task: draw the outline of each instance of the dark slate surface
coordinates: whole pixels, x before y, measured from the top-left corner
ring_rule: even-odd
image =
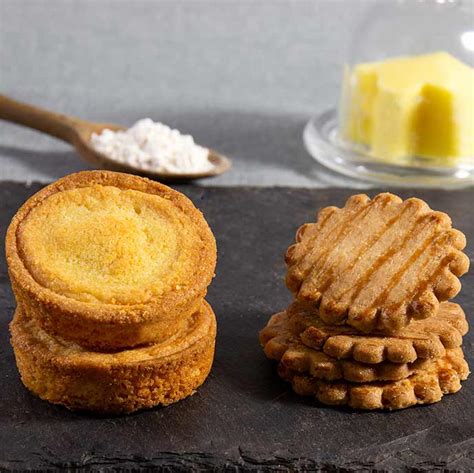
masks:
[[[218,317],[217,353],[212,373],[203,387],[192,397],[178,404],[122,417],[101,418],[71,412],[38,399],[28,393],[19,380],[8,339],[7,324],[12,316],[14,305],[2,255],[0,270],[0,469],[42,469],[60,467],[100,469],[162,467],[166,470],[210,469],[289,470],[315,468],[363,469],[367,468],[396,469],[410,467],[420,470],[442,469],[465,470],[474,468],[473,375],[458,394],[446,397],[439,404],[391,413],[363,413],[320,406],[308,399],[299,398],[276,376],[274,364],[264,358],[256,335],[272,313],[284,307],[290,299],[283,283],[283,254],[299,224],[312,219],[317,208],[331,204],[341,205],[352,192],[347,190],[233,189],[204,189],[190,186],[180,188],[203,210],[217,237],[219,250],[218,272],[208,295]],[[404,198],[414,194],[429,201],[433,208],[449,212],[456,226],[466,233],[471,242],[467,250],[472,262],[474,237],[474,192],[398,191]],[[0,188],[0,221],[2,248],[6,226],[18,206],[41,186],[1,183]],[[474,271],[463,278],[463,292],[457,299],[469,314],[474,308]],[[472,364],[473,338],[466,336],[464,347]]]

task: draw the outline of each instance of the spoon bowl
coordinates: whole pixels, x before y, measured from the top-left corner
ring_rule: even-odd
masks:
[[[116,124],[90,122],[73,117],[56,113],[27,104],[16,101],[0,94],[0,118],[12,122],[38,130],[67,142],[74,146],[77,152],[83,160],[96,167],[110,170],[136,174],[167,182],[187,182],[197,179],[216,176],[226,172],[231,166],[230,159],[213,150],[209,149],[208,159],[214,166],[208,171],[196,173],[172,173],[143,168],[119,162],[102,153],[95,150],[91,144],[91,138],[94,133],[99,134],[106,129],[114,131],[122,131],[126,128]]]

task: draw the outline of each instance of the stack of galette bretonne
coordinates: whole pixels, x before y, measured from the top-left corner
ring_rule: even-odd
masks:
[[[215,315],[204,297],[214,274],[216,259],[215,239],[203,216],[185,196],[166,186],[136,176],[104,171],[91,171],[70,175],[41,190],[25,203],[14,217],[8,230],[6,248],[9,272],[17,303],[16,313],[10,326],[15,357],[24,385],[43,399],[75,409],[84,409],[105,413],[131,412],[141,408],[170,404],[191,394],[206,379],[213,361],[216,330]]]
[[[462,337],[468,330],[465,314],[459,305],[448,301],[460,291],[459,277],[468,270],[469,260],[462,250],[466,244],[464,235],[451,227],[449,215],[431,210],[425,202],[414,198],[403,201],[393,194],[383,193],[371,200],[365,195],[356,195],[348,199],[344,208],[328,207],[320,211],[316,222],[303,225],[297,232],[295,244],[289,247],[286,256],[288,269],[286,281],[295,298],[287,310],[274,315],[260,334],[260,341],[268,358],[279,360],[278,371],[280,376],[291,383],[296,394],[315,396],[322,404],[345,405],[361,409],[396,409],[437,402],[446,394],[458,391],[470,372],[461,348]]]

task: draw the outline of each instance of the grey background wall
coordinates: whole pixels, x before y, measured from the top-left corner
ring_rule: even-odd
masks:
[[[345,52],[358,19],[373,2],[369,0],[257,1],[180,1],[176,2],[117,0],[0,0],[0,92],[18,99],[91,120],[115,122],[130,126],[137,119],[147,116],[164,122],[194,135],[196,140],[229,155],[234,161],[233,171],[219,178],[202,181],[202,185],[284,185],[300,186],[354,185],[318,166],[306,152],[301,141],[302,128],[311,115],[326,108],[335,106]],[[0,179],[49,181],[70,172],[86,168],[68,145],[27,129],[0,122]]]

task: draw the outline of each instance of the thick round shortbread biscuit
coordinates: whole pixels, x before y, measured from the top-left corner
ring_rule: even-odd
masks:
[[[17,301],[50,333],[92,349],[113,350],[164,340],[178,331],[187,318],[199,308],[214,274],[216,259],[215,239],[201,212],[182,194],[162,184],[137,176],[107,171],[85,171],[67,176],[46,187],[27,200],[13,218],[7,233],[6,252],[9,274]]]
[[[52,336],[41,328],[34,318],[27,318],[22,308],[18,307],[14,318],[10,325],[11,339],[19,371],[23,382],[27,388],[44,400],[76,410],[86,410],[102,413],[128,413],[145,408],[174,403],[192,394],[204,381],[208,375],[213,361],[216,330],[216,320],[211,308],[205,301],[199,310],[189,318],[186,327],[166,341],[141,347],[112,352],[89,351],[73,342]]]

